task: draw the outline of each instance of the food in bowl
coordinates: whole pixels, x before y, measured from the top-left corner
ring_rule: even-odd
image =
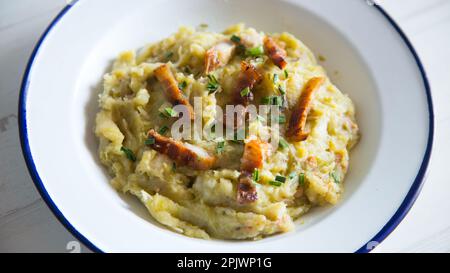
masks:
[[[100,110],[97,115],[95,132],[99,139],[99,157],[112,175],[111,183],[118,191],[135,195],[145,206],[156,221],[173,230],[191,237],[252,240],[293,230],[295,221],[314,207],[337,203],[344,190],[344,179],[349,166],[349,151],[357,143],[359,134],[352,100],[331,83],[324,70],[317,62],[312,52],[298,39],[289,33],[267,34],[240,24],[229,27],[222,33],[216,33],[203,28],[182,27],[172,36],[146,47],[139,52],[127,51],[120,54],[111,71],[104,76],[103,89],[99,99]],[[266,109],[265,114],[253,112],[249,109]],[[180,137],[179,128],[190,129]],[[235,107],[233,112],[226,111],[230,105]],[[177,127],[182,119],[184,127]]]

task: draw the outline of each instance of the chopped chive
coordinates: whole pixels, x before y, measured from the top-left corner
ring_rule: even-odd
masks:
[[[222,141],[217,143],[216,152],[217,154],[221,154],[224,150],[225,143],[226,142]]]
[[[240,43],[241,42],[241,38],[238,36],[233,34],[230,39],[232,41],[236,43]]]
[[[261,101],[261,103],[267,105],[271,105],[282,106],[283,104],[283,97],[281,96],[270,96],[266,97],[263,97]]]
[[[173,162],[172,165],[172,170],[175,171],[177,167],[175,162]]]
[[[274,74],[273,77],[273,83],[276,84],[278,83],[279,79],[279,75],[278,74]]]
[[[169,59],[175,54],[172,52],[168,52],[165,57],[168,59]]]
[[[178,117],[179,113],[174,110],[170,107],[167,107],[163,109],[165,110],[161,113],[161,114],[165,116],[166,117]]]
[[[264,122],[267,120],[265,118],[259,115],[257,115],[257,120],[260,122]]]
[[[283,70],[285,78],[288,78],[289,76],[289,74],[287,70],[285,68],[284,72]]]
[[[254,171],[252,175],[252,179],[256,182],[258,182],[260,178],[259,173],[259,169],[254,169]]]
[[[147,145],[151,145],[155,144],[155,139],[154,137],[150,137],[144,141],[144,144]]]
[[[271,104],[271,97],[264,97],[261,99],[261,103],[267,105]]]
[[[182,90],[187,87],[187,83],[188,82],[184,81],[180,83],[179,83],[178,87],[181,91]]]
[[[280,124],[285,124],[286,122],[286,117],[284,115],[280,115],[278,118],[279,125]]]
[[[305,182],[305,175],[306,174],[303,173],[299,174],[299,184],[302,186],[304,186]]]
[[[237,54],[241,56],[245,55],[246,51],[246,47],[244,45],[240,44],[238,44],[236,48],[236,50]]]
[[[280,183],[285,183],[286,181],[286,177],[278,175],[275,177],[275,181],[282,182]]]
[[[250,88],[248,87],[244,88],[240,93],[241,97],[245,97],[249,95],[250,93]]]
[[[166,126],[164,126],[160,128],[158,132],[159,134],[163,135],[170,129]]]
[[[289,145],[289,144],[285,139],[281,138],[280,137],[279,144],[279,148],[284,149],[288,147]]]
[[[264,50],[262,46],[258,46],[256,47],[247,49],[246,52],[246,56],[255,57],[256,57],[260,56],[264,54]]]
[[[121,149],[121,151],[125,153],[126,157],[130,160],[134,162],[136,161],[136,157],[132,151],[133,150],[131,150],[127,148],[122,146]]]
[[[279,85],[278,88],[279,92],[283,95],[287,94],[286,93],[286,90],[284,86],[283,85]]]
[[[338,175],[334,172],[333,172],[330,174],[336,184],[339,184],[340,183],[340,179]]]
[[[282,106],[283,104],[283,98],[280,96],[275,96],[273,99],[273,100],[272,104],[278,106]]]
[[[276,181],[270,181],[269,184],[276,187],[279,187],[283,185],[283,183]]]
[[[168,118],[164,113],[160,112],[159,115],[159,117],[166,119]]]
[[[209,94],[214,93],[219,87],[220,86],[217,79],[214,75],[210,74],[208,76],[207,74],[208,80],[209,80],[207,84],[207,88],[209,92]]]

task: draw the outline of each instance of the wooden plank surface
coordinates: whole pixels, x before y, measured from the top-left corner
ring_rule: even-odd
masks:
[[[0,153],[1,157],[0,164],[0,252],[61,252],[78,251],[76,240],[56,219],[46,206],[35,189],[29,176],[21,153],[17,125],[17,104],[20,82],[27,60],[37,40],[51,20],[68,1],[62,0],[18,0],[14,1],[0,0]],[[419,54],[424,64],[431,82],[436,114],[436,130],[435,147],[426,182],[416,203],[406,218],[392,234],[376,248],[374,252],[434,252],[450,252],[450,218],[447,214],[450,210],[450,177],[447,173],[448,157],[450,153],[450,107],[446,104],[450,102],[450,0],[386,0],[378,1],[394,18],[406,32]],[[83,245],[80,251],[89,251]]]

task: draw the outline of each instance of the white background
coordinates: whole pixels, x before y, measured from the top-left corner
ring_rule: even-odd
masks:
[[[21,152],[17,123],[17,104],[21,78],[27,61],[34,46],[41,34],[60,9],[66,4],[66,0],[0,0],[0,252],[68,252],[76,247],[75,238],[60,224],[47,207],[36,190],[27,171]],[[426,182],[418,199],[408,215],[393,233],[373,251],[376,252],[450,252],[450,172],[448,156],[450,152],[450,0],[385,0],[378,1],[399,24],[410,38],[422,60],[431,83],[435,109],[436,121],[435,146]],[[80,251],[88,251],[84,246]]]

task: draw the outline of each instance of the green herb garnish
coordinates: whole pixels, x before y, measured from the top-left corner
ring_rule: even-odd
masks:
[[[154,137],[150,137],[144,141],[144,144],[147,145],[151,145],[155,144],[155,139]]]
[[[241,38],[238,36],[233,34],[230,39],[231,41],[235,43],[239,43],[241,42]]]
[[[207,88],[209,92],[209,94],[214,93],[219,87],[220,86],[218,82],[216,77],[213,75],[211,74],[207,75],[207,76],[209,80],[207,86]]]
[[[286,122],[286,117],[284,115],[280,115],[278,118],[279,125],[280,124],[285,124]]]
[[[164,126],[160,128],[158,132],[159,134],[163,135],[170,129],[166,126]]]
[[[122,146],[121,149],[121,151],[125,153],[126,157],[130,160],[134,162],[136,161],[136,157],[133,152],[133,151],[127,148]]]
[[[262,98],[261,103],[267,105],[271,105],[282,106],[283,104],[283,97],[281,96],[270,96]]]
[[[262,46],[258,46],[256,47],[247,49],[246,52],[246,56],[255,57],[256,57],[260,56],[264,54],[264,50]]]
[[[169,59],[175,54],[172,52],[168,52],[165,57],[168,59]]]
[[[283,97],[279,96],[275,96],[273,99],[273,103],[271,104],[278,106],[282,106],[283,104]]]
[[[280,138],[279,143],[279,148],[284,149],[288,147],[289,147],[289,143],[285,140],[286,139]]]
[[[299,175],[299,185],[304,186],[305,182],[305,175],[306,174],[302,173],[300,174]]]
[[[258,117],[256,117],[259,122],[264,122],[267,120],[265,118],[259,115],[256,116]]]
[[[259,169],[254,169],[254,171],[252,175],[252,177],[253,181],[258,182],[260,178],[259,173]]]
[[[187,87],[187,83],[188,82],[184,81],[180,83],[179,83],[178,87],[181,91],[182,90]]]
[[[285,78],[288,78],[289,76],[289,74],[287,70],[285,68],[284,72],[283,70]]]
[[[221,141],[217,143],[216,152],[217,154],[221,154],[224,150],[225,142],[223,141]]]
[[[336,184],[339,184],[340,183],[340,179],[338,175],[334,172],[333,172],[330,174]]]
[[[283,85],[279,85],[278,88],[279,92],[283,95],[287,94],[286,93],[286,90],[284,86]]]
[[[276,84],[278,83],[279,79],[279,75],[278,74],[274,74],[273,77],[273,83]]]
[[[287,182],[286,181],[286,177],[278,175],[275,177],[275,181],[283,183]]]
[[[250,93],[250,88],[248,87],[244,88],[240,93],[241,97],[245,97],[249,95]]]
[[[269,184],[276,187],[279,187],[283,185],[283,183],[276,181],[270,181]]]
[[[166,117],[178,117],[179,113],[174,110],[170,107],[166,107],[165,109],[164,107],[164,110],[161,114]]]

